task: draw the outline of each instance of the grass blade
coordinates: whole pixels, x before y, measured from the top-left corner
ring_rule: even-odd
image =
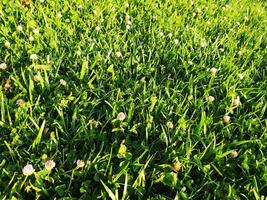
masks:
[[[109,196],[112,200],[116,200],[115,194],[111,191],[107,185],[101,180],[100,180],[105,189]]]
[[[37,136],[32,145],[33,149],[34,148],[40,143],[44,129],[45,125],[45,120],[44,120],[40,128]]]

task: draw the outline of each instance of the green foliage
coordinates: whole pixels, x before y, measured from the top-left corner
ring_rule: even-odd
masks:
[[[238,1],[228,0],[131,1],[127,2],[110,0],[99,1],[87,0],[44,0],[20,1],[0,0],[0,7],[0,161],[0,199],[176,199],[267,199],[267,65],[267,39],[266,35],[267,19],[267,3],[263,1],[242,0]],[[35,171],[30,175],[24,176],[26,164],[32,165]],[[45,169],[47,160],[53,160],[56,164],[52,170]],[[179,161],[181,167],[175,168],[172,161]],[[225,115],[230,117],[230,122],[222,121]]]

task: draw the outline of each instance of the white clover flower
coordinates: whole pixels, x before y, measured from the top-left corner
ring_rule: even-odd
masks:
[[[22,99],[18,99],[16,102],[17,105],[21,106],[26,102]]]
[[[126,27],[127,31],[128,30],[132,27],[131,26],[127,24]]]
[[[41,3],[44,3],[45,0],[40,0]]]
[[[34,41],[34,40],[33,36],[30,36],[29,39],[30,41]]]
[[[83,168],[85,166],[85,162],[82,160],[77,160],[76,165],[77,163],[77,168]]]
[[[220,48],[219,51],[224,52],[225,51],[224,48]]]
[[[168,121],[167,124],[166,124],[169,129],[173,129],[174,127],[173,123],[170,121]]]
[[[37,59],[37,55],[35,54],[31,54],[30,57],[31,60],[36,60]]]
[[[234,106],[239,106],[241,104],[239,99],[234,99],[234,103],[233,101]]]
[[[122,53],[121,52],[117,52],[115,53],[118,58],[121,57],[122,57]]]
[[[62,18],[62,15],[60,11],[57,15],[58,18]]]
[[[200,46],[203,48],[206,47],[206,46],[205,42],[201,42]]]
[[[77,56],[81,56],[81,52],[82,53],[79,49],[78,51],[76,51]]]
[[[104,21],[103,17],[102,19],[101,17],[100,22],[103,23]]]
[[[181,171],[182,169],[182,165],[179,161],[175,161],[172,163],[172,167],[173,171],[175,171],[177,173]]]
[[[10,48],[11,45],[9,41],[5,41],[4,45],[6,48]]]
[[[192,12],[193,17],[197,16],[196,15],[195,11],[193,14]]]
[[[121,112],[117,115],[117,119],[121,121],[123,121],[126,117],[125,113]]]
[[[126,23],[129,25],[131,25],[133,23],[129,20],[128,19]]]
[[[193,63],[190,59],[188,62],[189,65],[193,65]]]
[[[177,45],[179,42],[179,40],[178,39],[174,39],[174,43]]]
[[[234,158],[238,157],[238,152],[235,150],[231,152],[230,155],[233,159]]]
[[[237,22],[237,25],[240,26],[241,25],[240,22]]]
[[[226,125],[227,124],[230,122],[230,116],[226,115],[224,116],[223,117],[223,121]]]
[[[161,32],[158,34],[162,37],[165,35],[163,34],[165,33]]]
[[[127,2],[125,2],[125,6],[128,7],[129,7],[129,3]]]
[[[98,26],[97,25],[95,29],[97,30],[95,31],[100,31],[100,27]]]
[[[7,67],[6,63],[1,63],[0,66],[0,70],[5,70]]]
[[[60,79],[60,84],[64,86],[66,85],[66,81],[64,79]]]
[[[239,106],[241,104],[240,99],[240,97],[238,96],[234,99],[233,104],[235,106]]]
[[[244,79],[244,75],[240,73],[241,74],[238,74],[239,79],[242,80]]]
[[[18,31],[22,31],[23,29],[24,28],[20,25],[18,25],[17,28]]]
[[[31,164],[27,164],[26,167],[25,165],[22,171],[25,176],[29,176],[33,174],[35,170],[34,169],[32,165]]]
[[[46,161],[45,165],[45,169],[49,171],[50,171],[55,167],[56,163],[52,160],[47,160],[49,161]]]
[[[39,34],[39,30],[36,28],[34,28],[33,31],[34,34]]]
[[[170,39],[173,35],[171,32],[170,32],[168,35]]]
[[[82,7],[84,6],[80,5],[79,4],[78,9],[82,10],[84,8]]]
[[[209,102],[212,102],[216,99],[212,96],[209,96],[208,99]]]
[[[115,7],[112,7],[111,10],[112,11],[114,12],[116,10]]]
[[[34,77],[34,81],[38,82],[39,80],[40,82],[41,77],[39,75],[35,75]]]
[[[218,70],[217,69],[213,67],[213,68],[210,69],[210,74],[213,76],[215,76]]]

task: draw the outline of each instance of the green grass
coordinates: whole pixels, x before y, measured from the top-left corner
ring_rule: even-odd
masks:
[[[188,1],[184,0],[152,0],[129,1],[129,7],[124,1],[62,0],[32,0],[29,7],[23,6],[19,0],[0,0],[0,63],[6,63],[6,69],[0,69],[1,84],[0,97],[0,199],[7,199],[186,199],[267,199],[267,53],[267,3],[263,0],[205,0]],[[30,163],[35,170],[34,174],[25,177],[21,169]],[[44,169],[46,160],[53,160],[57,165],[50,172]],[[126,118],[121,121],[116,118],[120,112],[126,113]],[[85,161],[85,166],[79,168],[76,164],[77,159]],[[230,123],[224,123],[222,118],[226,115],[230,116]],[[241,104],[235,107],[234,102],[239,96]],[[215,77],[210,72],[210,68],[217,68]],[[209,103],[209,96],[213,96],[215,100]],[[234,158],[233,150],[239,155]],[[35,53],[38,59],[31,59]],[[19,24],[24,29],[19,30]]]

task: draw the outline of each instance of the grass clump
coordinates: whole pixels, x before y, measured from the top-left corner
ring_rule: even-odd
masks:
[[[48,0],[16,1],[0,0],[0,75],[1,79],[0,102],[0,199],[109,199],[225,199],[267,199],[266,126],[267,64],[266,31],[267,23],[266,2],[249,0],[231,1],[200,0],[192,1],[114,1],[66,0],[62,1]]]

